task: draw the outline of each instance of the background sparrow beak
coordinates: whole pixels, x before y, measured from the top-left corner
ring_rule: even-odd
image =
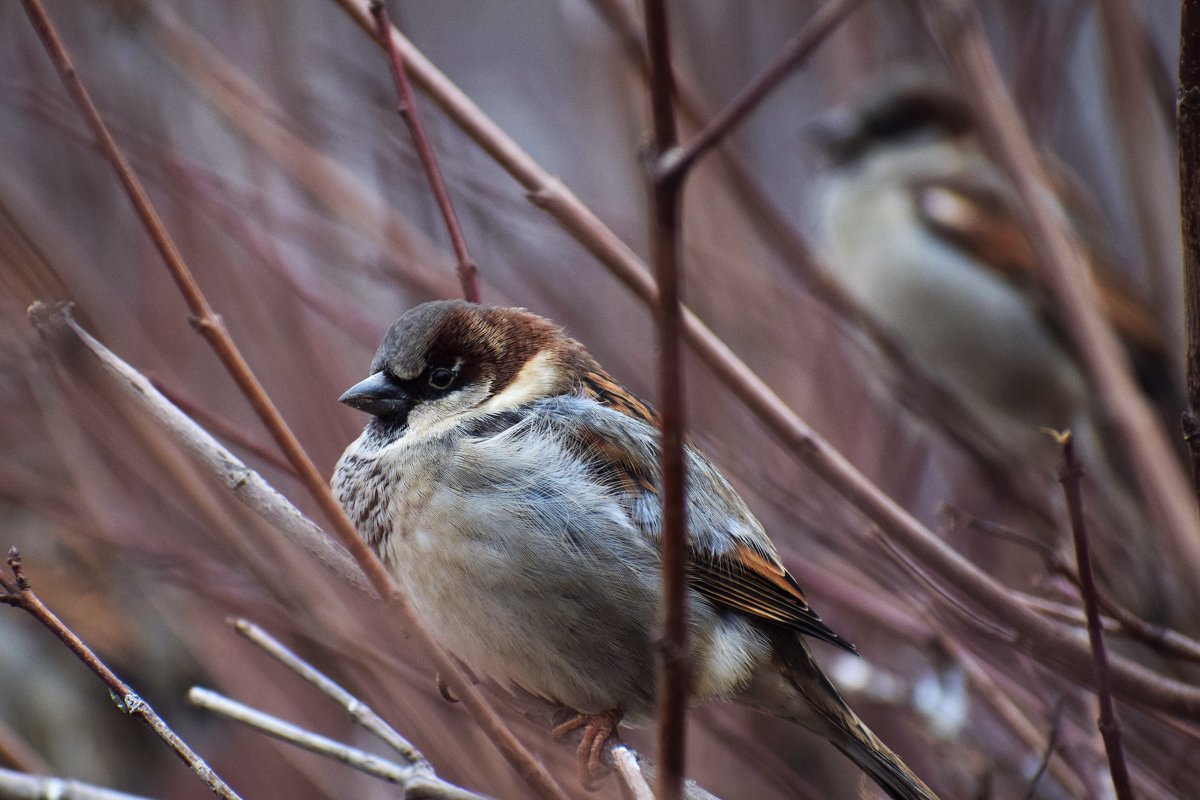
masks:
[[[405,417],[413,405],[413,400],[403,388],[385,371],[380,371],[351,387],[338,400],[355,409],[380,417],[399,414]]]

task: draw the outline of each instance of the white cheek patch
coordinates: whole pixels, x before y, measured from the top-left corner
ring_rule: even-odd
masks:
[[[480,406],[479,410],[484,413],[493,413],[517,408],[531,401],[546,397],[551,394],[556,382],[558,371],[549,351],[542,351],[527,362],[505,389]]]
[[[451,428],[459,422],[464,414],[476,410],[481,402],[490,393],[490,381],[474,386],[470,386],[437,400],[428,400],[417,404],[410,413],[408,419],[408,431],[405,438],[430,436]]]

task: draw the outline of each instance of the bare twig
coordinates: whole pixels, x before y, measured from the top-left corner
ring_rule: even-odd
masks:
[[[1096,591],[1101,610],[1110,616],[1104,619],[1106,630],[1124,634],[1141,642],[1165,656],[1200,663],[1200,642],[1177,631],[1145,620],[1114,600],[1097,585]],[[960,524],[994,537],[1013,542],[1033,551],[1041,557],[1048,572],[1064,578],[1077,588],[1081,587],[1079,575],[1064,553],[1055,547],[1005,526],[975,517],[951,506],[944,506],[943,510],[952,518],[955,524]],[[1046,608],[1040,608],[1072,623],[1085,624],[1085,616],[1075,608],[1069,609],[1070,614],[1062,614]]]
[[[695,161],[706,153],[754,110],[764,98],[784,80],[864,0],[828,0],[767,67],[740,92],[735,99],[688,142],[680,148],[680,152],[664,167],[667,173],[685,173]]]
[[[378,737],[396,752],[412,767],[432,773],[432,768],[427,760],[405,738],[361,700],[306,662],[259,626],[245,619],[232,620],[235,629],[239,634],[287,667],[331,698],[345,709],[353,721]]]
[[[433,800],[484,800],[481,796],[436,778],[427,771],[413,766],[400,765],[363,750],[349,746],[304,729],[210,690],[193,686],[188,693],[189,702],[196,706],[239,722],[272,737],[342,763],[352,768],[402,787],[405,797],[426,798]]]
[[[157,375],[146,375],[154,387],[170,404],[175,406],[186,415],[221,438],[251,454],[284,473],[295,477],[296,473],[291,464],[283,458],[268,444],[216,414],[211,413],[183,394],[181,390],[166,385]]]
[[[1099,608],[1089,551],[1088,536],[1084,520],[1080,488],[1082,469],[1075,456],[1073,439],[1069,431],[1058,437],[1063,456],[1063,464],[1059,477],[1065,495],[1075,549],[1081,594],[1087,616],[1089,640],[1094,654],[1099,714],[1099,729],[1105,745],[1114,786],[1119,800],[1133,800],[1134,796],[1121,742],[1121,731],[1112,696],[1112,685],[1101,625]]]
[[[1054,300],[1063,316],[1065,330],[1079,353],[1093,390],[1117,433],[1144,503],[1163,530],[1163,538],[1183,574],[1200,574],[1200,537],[1197,533],[1196,505],[1161,427],[1130,373],[1129,364],[1113,332],[1100,313],[1095,288],[1076,242],[1072,239],[1060,216],[1049,208],[1048,182],[1028,132],[1005,88],[984,33],[977,9],[965,0],[926,0],[927,18],[958,78],[963,95],[971,99],[981,118],[989,120],[984,139],[1016,188],[1024,209],[1026,223]]]
[[[1179,88],[1177,127],[1185,291],[1184,301],[1187,339],[1186,362],[1187,408],[1183,417],[1183,433],[1192,460],[1193,494],[1200,499],[1200,0],[1183,0],[1180,25]]]
[[[507,760],[541,797],[564,798],[565,794],[544,766],[520,743],[479,692],[465,680],[457,666],[428,633],[406,600],[395,591],[389,574],[344,513],[323,478],[266,393],[218,316],[214,313],[150,201],[147,194],[99,114],[40,0],[22,0],[25,10],[68,91],[108,159],[194,317],[193,323],[212,347],[294,468],[300,479],[330,521],[338,539],[356,561],[377,593],[395,606],[443,674],[450,676],[459,697]]]
[[[1046,745],[1037,768],[1030,780],[1028,788],[1024,796],[1024,800],[1034,800],[1038,784],[1050,764],[1058,743],[1063,712],[1065,708],[1066,697],[1064,696],[1057,702],[1053,715],[1051,729],[1046,741]]]
[[[1025,607],[1008,589],[969,562],[885,494],[807,425],[785,402],[691,311],[684,307],[685,334],[698,355],[747,407],[774,433],[780,444],[932,571],[939,580],[984,613],[1018,632],[1022,644],[1075,680],[1092,681],[1090,648],[1085,643],[1062,635],[1062,628]],[[643,262],[575,196],[498,127],[487,115],[394,28],[392,41],[404,54],[413,82],[430,94],[444,111],[529,193],[530,199],[545,210],[647,304],[657,303],[657,286]],[[1200,689],[1168,679],[1116,655],[1112,660],[1114,684],[1125,698],[1189,718],[1200,718]],[[364,0],[334,0],[372,37],[374,26]]]
[[[425,133],[406,72],[403,56],[393,45],[390,33],[391,27],[384,0],[372,0],[370,10],[376,22],[378,39],[388,58],[399,99],[398,111],[408,126],[413,142],[446,225],[457,260],[457,274],[466,300],[475,303],[481,302],[477,267],[470,255],[433,149]]]
[[[51,632],[105,684],[118,709],[126,714],[135,716],[169,746],[175,753],[215,795],[226,800],[240,800],[239,796],[178,736],[144,699],[122,680],[69,628],[48,608],[34,592],[23,572],[21,560],[16,548],[9,549],[7,563],[12,572],[12,581],[0,574],[0,587],[3,591],[0,601],[26,611]]]
[[[656,787],[659,800],[680,800],[685,770],[686,713],[688,686],[688,635],[685,604],[687,537],[684,446],[685,419],[679,250],[682,192],[686,171],[673,169],[678,140],[674,104],[674,79],[672,69],[666,0],[646,0],[644,6],[649,75],[653,147],[646,159],[650,178],[651,209],[650,233],[652,256],[658,287],[658,303],[655,310],[659,349],[659,396],[661,415],[662,530],[661,534],[663,633],[659,646],[658,685],[658,748],[659,770]]]
[[[636,754],[623,744],[612,748],[611,755],[616,772],[624,783],[630,795],[632,800],[654,800],[654,794],[638,764]]]
[[[62,778],[27,774],[0,768],[0,799],[5,800],[148,800],[146,798]]]
[[[74,318],[72,306],[36,303],[28,310],[31,320],[59,357],[69,364],[75,348],[81,347],[96,359],[123,397],[160,425],[172,439],[189,451],[212,476],[231,491],[236,498],[277,529],[288,539],[314,556],[342,580],[362,591],[370,592],[371,588],[348,554],[297,508],[266,481],[162,395],[147,378],[117,356],[82,328]]]

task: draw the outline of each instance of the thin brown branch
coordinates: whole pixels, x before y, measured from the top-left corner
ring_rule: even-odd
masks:
[[[685,423],[681,285],[679,255],[682,191],[686,172],[663,167],[675,159],[678,140],[674,104],[675,92],[670,50],[668,17],[665,0],[646,0],[644,7],[648,61],[653,147],[646,159],[650,178],[651,249],[659,293],[655,313],[658,329],[659,359],[659,395],[661,414],[662,532],[661,536],[663,632],[659,646],[657,714],[659,770],[656,785],[659,800],[680,800],[685,772],[686,715],[688,686],[688,634],[685,602],[686,592],[687,523],[685,513],[685,482],[684,435]]]
[[[6,563],[12,571],[12,581],[0,574],[1,602],[26,611],[53,634],[90,670],[102,680],[120,711],[136,717],[161,739],[216,796],[228,800],[240,800],[239,796],[170,727],[130,686],[123,681],[67,626],[43,603],[33,590],[23,571],[21,560],[16,547],[11,547]]]
[[[377,593],[395,607],[443,674],[450,676],[459,697],[507,760],[541,797],[566,798],[564,793],[544,766],[520,743],[480,693],[464,677],[458,667],[426,631],[405,598],[394,591],[391,578],[340,507],[325,481],[270,399],[226,329],[221,318],[214,313],[158,215],[141,184],[102,119],[40,0],[21,0],[29,18],[59,74],[62,81],[111,165],[193,315],[193,324],[207,340],[333,526],[337,538],[355,560]]]
[[[818,45],[841,24],[843,20],[866,0],[831,0],[821,7],[766,68],[699,132],[683,146],[668,168],[672,172],[685,173],[695,161],[705,154],[739,124],[797,67],[802,64]]]
[[[1025,211],[1025,222],[1068,335],[1080,356],[1094,393],[1115,430],[1143,500],[1163,533],[1163,539],[1183,574],[1200,574],[1200,536],[1197,531],[1196,505],[1165,434],[1131,374],[1129,364],[1113,332],[1100,312],[1096,289],[1077,244],[1064,226],[1064,220],[1049,207],[1048,183],[1035,147],[1003,83],[976,8],[965,0],[925,0],[927,18],[959,81],[963,96],[970,98],[980,117],[990,122],[985,128],[985,141],[1016,189]]]
[[[1101,610],[1112,618],[1105,618],[1105,629],[1124,634],[1139,641],[1165,656],[1200,663],[1200,642],[1177,631],[1148,621],[1122,606],[1097,585],[1096,590]],[[1062,551],[1043,542],[1004,526],[969,515],[954,507],[946,506],[942,509],[954,522],[994,537],[1013,542],[1033,551],[1041,557],[1048,573],[1062,577],[1078,589],[1081,585],[1078,573]],[[1077,618],[1074,613],[1068,616],[1058,614],[1059,618],[1082,624],[1082,615]]]
[[[1194,497],[1200,498],[1200,0],[1183,0],[1180,25],[1179,88],[1177,125],[1184,273],[1184,299],[1186,334],[1186,376],[1187,408],[1183,416],[1183,433],[1191,458]]]
[[[1075,455],[1073,437],[1067,432],[1058,437],[1064,459],[1059,479],[1063,487],[1075,549],[1081,594],[1087,618],[1088,635],[1094,657],[1099,713],[1099,728],[1107,752],[1110,770],[1118,800],[1133,800],[1134,796],[1121,740],[1121,730],[1112,695],[1112,683],[1102,630],[1099,605],[1090,556],[1088,536],[1083,513],[1080,485],[1082,476],[1082,469]]]
[[[937,576],[939,582],[951,588],[975,608],[1013,630],[1023,647],[1076,681],[1092,681],[1090,648],[1085,643],[1063,635],[1063,628],[1024,606],[1008,589],[968,561],[886,495],[812,429],[786,403],[689,309],[683,308],[685,335],[697,354],[725,384],[775,435],[780,444]],[[403,52],[414,83],[428,93],[444,112],[527,191],[532,202],[547,212],[647,305],[656,305],[658,292],[654,279],[638,256],[562,183],[545,170],[403,36],[393,28],[393,43]],[[1124,698],[1191,719],[1200,719],[1200,689],[1156,674],[1128,660],[1114,655],[1112,662],[1115,686]],[[373,38],[374,26],[364,0],[334,0]]]
[[[384,0],[372,0],[370,10],[376,22],[378,39],[388,58],[394,83],[399,97],[398,111],[408,127],[416,150],[446,225],[457,260],[456,271],[466,300],[475,303],[481,302],[477,267],[470,255],[434,151],[424,130],[407,75],[403,57],[393,45],[390,33],[391,27]]]
[[[381,597],[388,597],[393,593],[389,576],[341,510],[323,478],[268,396],[229,334],[219,316],[215,314],[129,163],[101,117],[40,0],[22,0],[28,16],[69,93],[111,165],[193,316],[192,323],[214,350],[322,510],[331,521],[342,544],[349,551]]]

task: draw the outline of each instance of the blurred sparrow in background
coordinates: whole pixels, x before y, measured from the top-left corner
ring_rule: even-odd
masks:
[[[585,728],[578,756],[586,775],[598,769],[603,746],[620,720],[645,724],[655,708],[654,643],[658,635],[660,592],[659,435],[654,411],[607,375],[582,345],[550,321],[519,309],[482,307],[455,300],[416,306],[390,328],[371,365],[371,376],[344,393],[342,402],[375,416],[337,464],[332,486],[344,509],[402,586],[432,635],[479,676],[521,689],[579,713],[566,727]],[[815,663],[805,636],[854,652],[811,608],[758,521],[722,474],[699,451],[688,448],[689,605],[691,693],[696,702],[727,698],[800,724],[831,741],[897,800],[932,800],[935,796],[854,714]]]
[[[877,83],[857,104],[829,112],[818,122],[818,134],[831,163],[817,196],[821,246],[829,269],[864,310],[893,332],[923,366],[966,401],[996,440],[1010,445],[1021,459],[1052,463],[1052,442],[1041,430],[1072,428],[1117,522],[1102,546],[1108,550],[1101,568],[1120,585],[1118,595],[1139,613],[1167,622],[1172,591],[1145,532],[1148,526],[1135,504],[1131,478],[1104,428],[1101,405],[1090,393],[1082,368],[1060,322],[1040,264],[1021,221],[1020,202],[1012,185],[985,153],[969,108],[958,96],[923,74],[902,70]],[[1169,364],[1166,332],[1137,289],[1113,267],[1097,212],[1063,167],[1047,157],[1056,210],[1083,245],[1104,313],[1123,342],[1140,383],[1165,420],[1176,421],[1182,404]]]
[[[1040,429],[1076,426],[1093,412],[1084,375],[1061,326],[1034,249],[1021,222],[1017,192],[984,152],[968,107],[948,89],[918,73],[903,71],[882,81],[856,105],[828,113],[819,124],[819,135],[832,163],[818,197],[822,245],[830,268],[860,305],[899,336],[917,358],[980,409],[999,437],[1024,443],[1041,442]],[[1096,210],[1060,164],[1048,162],[1056,194],[1053,205],[1085,247],[1104,312],[1126,346],[1141,384],[1156,401],[1177,403],[1162,325],[1135,288],[1112,265]]]

